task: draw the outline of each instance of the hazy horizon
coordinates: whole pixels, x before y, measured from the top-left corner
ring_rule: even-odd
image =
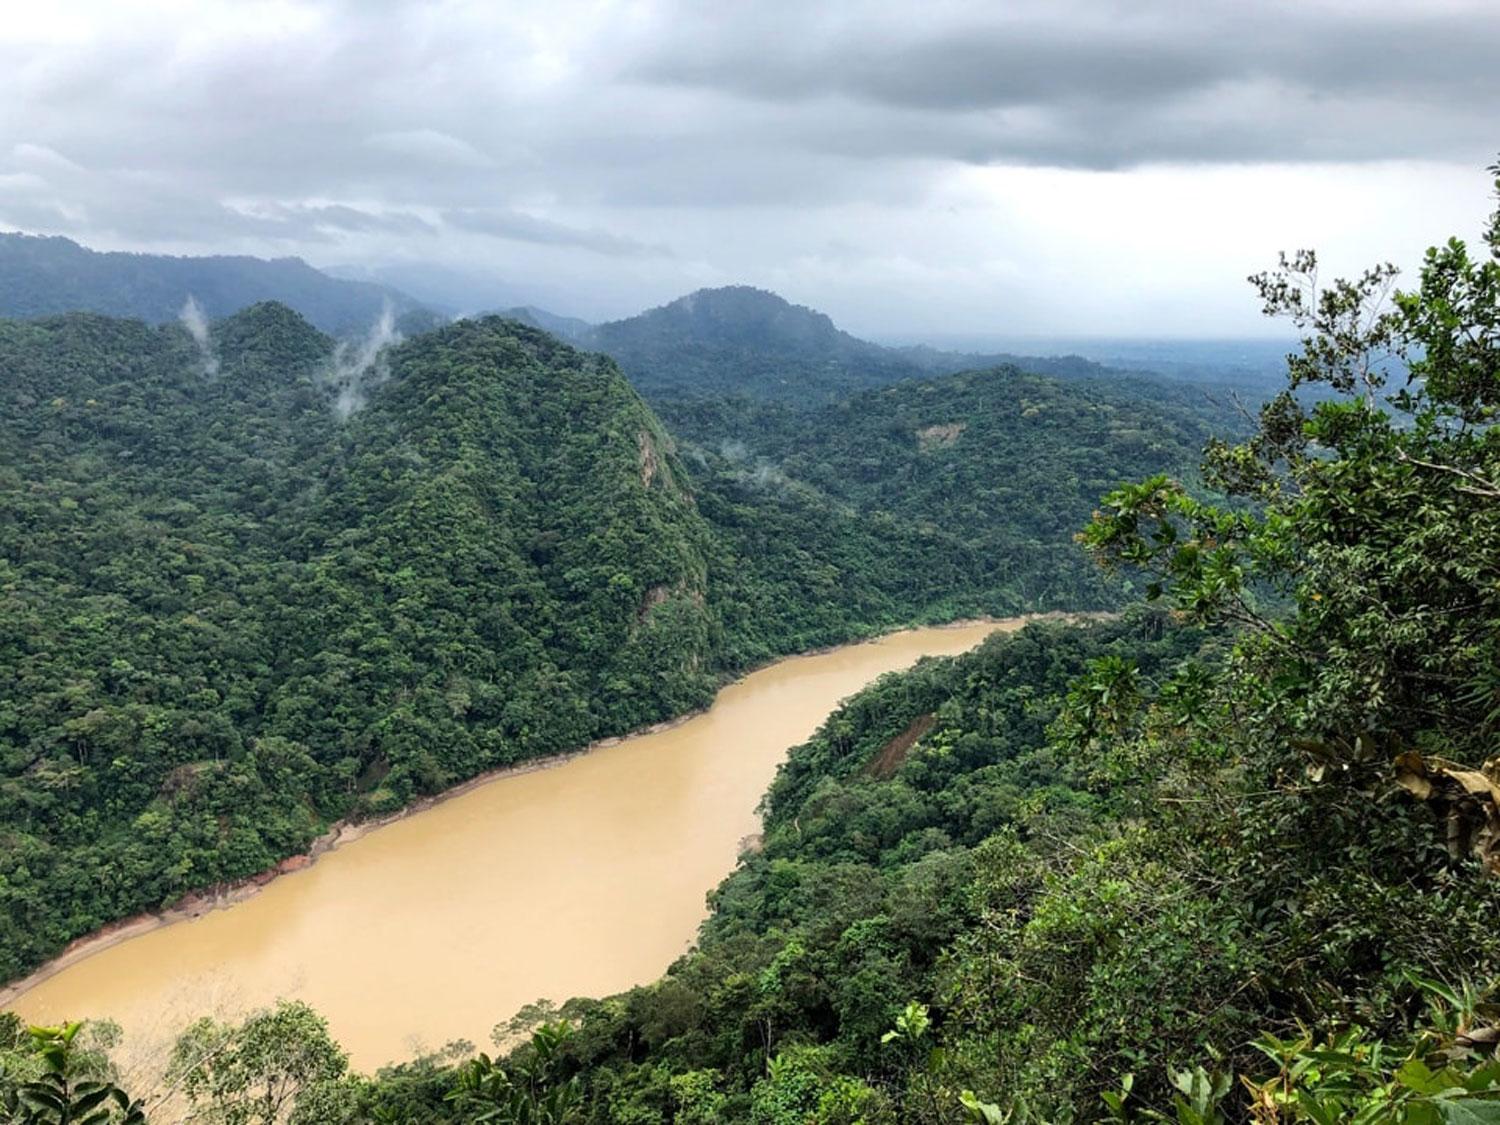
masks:
[[[1487,167],[1500,145],[1489,111],[1499,95],[1500,11],[1485,3],[1210,3],[1112,2],[893,5],[616,3],[364,4],[335,0],[184,4],[159,0],[122,7],[93,1],[7,14],[0,48],[0,227],[67,236],[101,250],[301,257],[317,267],[366,274],[461,311],[521,302],[597,322],[630,315],[700,287],[739,283],[770,289],[862,336],[1258,338],[1285,334],[1264,323],[1244,276],[1273,264],[1277,251],[1316,246],[1332,274],[1389,259],[1411,270],[1426,247],[1453,235],[1473,237],[1490,205]]]

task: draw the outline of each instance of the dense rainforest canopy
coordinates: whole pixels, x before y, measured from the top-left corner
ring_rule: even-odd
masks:
[[[836,627],[845,601],[854,600],[865,618],[893,623],[924,615],[1010,614],[1037,608],[1099,609],[1129,595],[1131,585],[1111,582],[1077,549],[1073,535],[1104,491],[1159,464],[1188,468],[1207,439],[1238,423],[1228,399],[1160,382],[1130,379],[1064,382],[1003,367],[893,385],[813,410],[743,398],[686,397],[659,401],[659,412],[681,443],[684,458],[703,484],[700,506],[728,543],[738,567],[754,576],[740,588],[774,596],[750,602],[726,599],[725,612],[737,635],[754,636],[777,622],[792,630],[822,619]],[[806,573],[807,596],[788,602],[778,586],[792,576]],[[803,631],[804,645],[826,643],[818,632]]]
[[[611,354],[648,398],[665,397],[672,393],[747,394],[762,398],[820,401],[922,374],[922,368],[896,352],[856,338],[838,329],[827,316],[754,287],[739,286],[699,291],[633,317],[595,327],[586,342]]]
[[[930,386],[919,410],[897,395],[852,408],[914,488],[906,502],[844,492],[823,476],[794,482],[759,454],[753,473],[695,443],[688,458],[609,360],[500,318],[461,322],[383,351],[333,343],[285,306],[265,303],[218,322],[201,346],[184,329],[82,314],[0,326],[0,817],[0,978],[16,976],[83,932],[198,889],[252,875],[301,850],[336,818],[384,813],[492,768],[575,748],[703,705],[725,674],[780,654],[960,612],[1109,605],[1115,595],[1067,542],[1101,487],[1130,475],[1186,465],[1208,428],[1198,405],[1096,394],[1001,370]],[[1016,491],[953,509],[1000,457],[1054,483],[1045,506]],[[768,453],[803,475],[792,446],[822,440],[831,464],[850,456],[831,427],[806,437],[767,418]],[[924,412],[971,422],[984,441],[929,443]]]
[[[252,873],[299,849],[334,816],[388,809],[497,765],[573,747],[703,703],[716,684],[705,590],[708,537],[659,425],[607,361],[581,355],[538,332],[497,321],[464,323],[397,350],[370,405],[341,423],[330,405],[353,378],[379,379],[379,367],[328,386],[339,365],[328,340],[283,306],[261,305],[217,326],[218,377],[207,379],[185,332],[87,316],[0,325],[0,365],[7,373],[0,433],[0,597],[3,852],[0,856],[0,972],[11,976],[77,933],[192,889]]]
[[[1095,1120],[1454,1124],[1500,1122],[1500,911],[1499,606],[1500,212],[1479,259],[1457,241],[1429,252],[1417,288],[1386,301],[1393,270],[1323,285],[1306,253],[1255,279],[1268,312],[1289,317],[1307,335],[1284,394],[1266,404],[1248,438],[1210,441],[1199,478],[1155,472],[1106,494],[1082,532],[1083,547],[1107,569],[1135,576],[1149,607],[1086,628],[1045,626],[882,680],[846,704],[786,762],[766,800],[766,841],[717,891],[698,945],[659,982],[616,997],[539,1005],[496,1029],[500,1057],[437,1055],[366,1077],[353,1075],[314,1012],[289,1003],[230,1027],[205,1019],[183,1036],[170,1078],[195,1113],[217,1120],[814,1125]],[[764,477],[875,521],[912,505],[974,519],[931,452],[962,449],[968,432],[1010,433],[1003,408],[926,410],[920,386],[851,402],[848,445],[820,433],[823,415],[767,421],[755,452],[685,444],[680,454],[626,389],[615,439],[587,446],[619,475],[614,499],[670,534],[649,572],[672,586],[668,682],[689,693],[735,643],[734,617],[716,617],[715,567],[736,559],[726,479]],[[488,321],[455,329],[392,359],[392,383],[344,430],[321,485],[293,499],[345,513],[337,543],[353,556],[397,533],[353,497],[405,481],[415,490],[452,441],[369,447],[379,472],[353,474],[355,437],[381,425],[380,401],[416,381],[425,405],[461,374],[421,385],[420,373],[445,355],[466,372],[476,348],[518,349],[533,377],[569,380],[601,365],[530,331]],[[72,1027],[27,1030],[0,1023],[1,1092],[21,1121],[53,1121],[71,1098],[137,1113],[93,1041]],[[972,407],[999,381],[1030,407],[1089,421],[1092,442],[1135,442],[1129,418],[1056,401],[1014,372],[961,377],[946,389]],[[734,414],[759,407],[689,404],[676,422],[695,444],[726,436]],[[15,470],[12,502],[41,493],[27,527],[82,510],[88,491],[39,493]],[[90,729],[31,760],[62,772]],[[796,456],[815,438],[839,470],[825,479]],[[261,508],[243,543],[280,533],[270,508]],[[307,563],[329,557],[328,539],[294,537]],[[398,489],[417,527],[405,547],[438,528]],[[376,620],[371,638],[388,645],[402,620]],[[356,799],[369,800],[364,767],[350,770]],[[64,550],[46,560],[68,582]],[[766,509],[740,495],[745,520]],[[7,572],[8,594],[31,590]]]
[[[1125,375],[1074,355],[1040,357],[956,352],[925,346],[888,347],[856,337],[838,328],[826,314],[788,301],[774,293],[745,285],[697,290],[667,304],[624,319],[596,325],[525,306],[506,313],[580,346],[607,352],[654,406],[683,397],[743,398],[804,408],[822,406],[859,392],[907,380],[1012,364],[1037,373],[1065,378],[1118,377]]]

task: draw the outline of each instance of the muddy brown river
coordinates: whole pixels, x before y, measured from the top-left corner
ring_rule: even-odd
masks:
[[[33,1022],[106,1015],[123,1025],[129,1056],[156,1059],[185,1022],[203,1013],[226,1017],[285,997],[304,1000],[324,1014],[358,1069],[370,1070],[463,1037],[488,1050],[491,1028],[534,999],[610,994],[657,978],[693,941],[706,912],[705,896],[734,866],[741,841],[760,829],[755,808],[789,747],[807,738],[839,701],[887,671],[907,667],[924,655],[957,654],[1019,621],[905,631],[876,641],[777,662],[722,690],[711,709],[667,730],[638,735],[545,769],[502,777],[349,842],[242,902],[104,946],[25,991],[8,1005]]]

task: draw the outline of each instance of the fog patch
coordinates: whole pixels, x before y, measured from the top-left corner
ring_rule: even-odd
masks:
[[[719,451],[721,457],[733,464],[743,463],[749,459],[750,453],[748,445],[740,439],[726,439],[721,443]]]
[[[199,351],[203,375],[211,380],[220,374],[220,361],[214,349],[209,330],[208,322],[203,310],[193,295],[189,294],[179,313],[179,321],[192,338]]]
[[[740,439],[725,439],[719,446],[719,455],[731,465],[738,466],[732,477],[736,482],[756,489],[781,488],[790,484],[790,480],[777,465],[762,457],[755,457],[747,443]]]
[[[387,348],[402,342],[402,334],[396,330],[394,313],[391,303],[387,300],[380,316],[363,339],[357,342],[343,341],[337,347],[330,361],[326,382],[336,392],[332,408],[340,420],[346,420],[366,405],[371,391],[390,378]]]
[[[737,478],[743,483],[757,489],[782,488],[790,483],[789,479],[779,467],[762,459],[751,469],[741,471]]]

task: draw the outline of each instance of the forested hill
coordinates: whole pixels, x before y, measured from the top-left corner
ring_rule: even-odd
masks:
[[[95,251],[65,238],[0,233],[0,317],[28,318],[83,311],[161,323],[177,318],[190,294],[209,317],[225,317],[260,301],[277,300],[294,308],[319,329],[340,336],[365,329],[390,304],[396,317],[410,316],[412,326],[430,327],[436,320],[415,299],[386,286],[334,278],[295,258],[267,260],[243,256],[190,257]]]
[[[1210,442],[1196,483],[1157,473],[1104,494],[1079,536],[1099,564],[1134,575],[1161,611],[1139,607],[1088,628],[1033,627],[962,656],[886,677],[845,703],[783,766],[764,803],[765,837],[715,893],[699,942],[656,983],[613,997],[532,1006],[496,1028],[504,1057],[436,1055],[362,1079],[345,1077],[340,1057],[298,1099],[324,1122],[528,1120],[653,1125],[928,1125],[1066,1122],[1489,1125],[1500,1121],[1500,659],[1500,429],[1483,424],[1500,410],[1500,209],[1476,254],[1456,239],[1428,251],[1417,287],[1390,295],[1393,266],[1327,284],[1306,252],[1253,279],[1267,310],[1308,329],[1304,349],[1244,440]],[[923,478],[910,438],[958,451],[978,421],[919,408],[936,384],[862,396],[846,408],[847,446],[799,416],[760,426],[768,478],[814,438],[831,451],[826,491],[858,504],[943,492],[885,491],[886,481]],[[1031,419],[1067,410],[1003,371],[961,379],[961,398],[1008,386]],[[244,1034],[301,1019],[300,1050],[328,1053],[326,1032],[307,1011],[254,1016]],[[725,432],[725,417],[682,417],[700,435]]]
[[[1074,355],[1024,356],[1006,353],[980,354],[943,350],[927,346],[887,347],[854,336],[838,328],[827,315],[790,302],[771,292],[744,285],[700,290],[633,317],[597,325],[531,307],[509,309],[502,314],[551,332],[580,347],[600,350],[612,356],[653,405],[681,398],[746,397],[812,408],[867,390],[901,381],[1006,365],[1053,377],[1152,381],[1150,373],[1117,371]],[[1186,372],[1178,377],[1198,382]]]
[[[0,929],[0,978],[13,976],[79,933],[195,888],[264,870],[345,813],[389,809],[495,766],[580,745],[701,704],[715,686],[705,596],[707,535],[661,427],[608,359],[580,354],[539,332],[498,320],[462,323],[397,347],[362,376],[369,404],[342,422],[333,407],[350,389],[349,357],[284,306],[258,305],[214,327],[215,376],[183,329],[79,315],[37,322],[0,322]]]
[[[883,348],[841,332],[826,315],[789,303],[771,292],[738,286],[701,290],[631,318],[597,326],[587,343],[613,356],[636,385],[650,398],[686,391],[701,394],[737,393],[791,400],[824,400],[841,394],[923,374],[921,366]]]
[[[300,849],[336,817],[385,812],[495,766],[572,748],[703,704],[726,673],[775,656],[913,622],[972,613],[1111,606],[1119,596],[1071,542],[1097,492],[1131,475],[1188,466],[1209,426],[1201,406],[1088,389],[1003,370],[893,387],[811,415],[746,401],[680,410],[673,419],[695,438],[687,458],[609,358],[577,351],[541,331],[497,318],[459,322],[383,351],[333,342],[284,305],[262,303],[217,323],[201,343],[182,328],[85,315],[0,323],[0,825],[0,978],[15,975],[81,932],[203,886],[256,873]]]
[[[823,644],[847,615],[888,624],[922,615],[1008,614],[1031,609],[1108,607],[1132,592],[1130,584],[1113,582],[1090,563],[1073,539],[1104,491],[1142,471],[1190,472],[1206,440],[1239,424],[1229,405],[1194,388],[1133,380],[1061,381],[1002,367],[898,384],[813,410],[751,399],[663,399],[658,408],[701,484],[700,506],[736,559],[742,587],[755,591],[797,589],[795,599],[723,600],[732,640],[750,645],[772,622],[809,644]]]

